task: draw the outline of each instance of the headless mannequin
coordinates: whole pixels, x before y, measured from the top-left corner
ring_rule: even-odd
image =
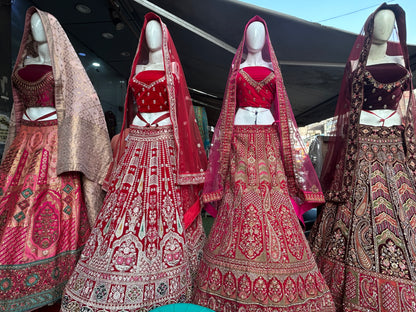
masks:
[[[136,66],[135,74],[137,75],[140,72],[150,70],[157,70],[164,71],[164,64],[162,48],[162,30],[161,26],[159,22],[155,20],[152,20],[147,23],[145,33],[146,41],[149,51],[149,62],[146,64],[140,64]],[[169,111],[160,111],[162,112],[146,113],[141,113],[142,117],[150,124],[158,118]],[[146,123],[135,116],[132,124],[136,126],[146,126]],[[170,118],[167,118],[157,123],[159,126],[168,125],[172,125]]]
[[[374,23],[373,38],[368,57],[366,66],[387,63],[397,63],[404,66],[404,61],[402,56],[390,56],[386,54],[387,48],[387,42],[391,35],[395,24],[395,14],[390,10],[386,9],[377,12],[374,18]],[[360,124],[376,126],[381,126],[382,124],[381,118],[387,118],[384,122],[384,126],[388,127],[396,125],[401,125],[401,117],[397,112],[389,118],[389,116],[396,111],[389,109],[377,109],[371,111],[378,116],[365,111],[361,111]]]
[[[262,50],[265,43],[265,28],[262,22],[255,21],[248,26],[246,34],[246,39],[245,41],[248,52],[246,60],[240,65],[240,69],[246,67],[259,66],[268,68],[273,70],[272,64],[264,60],[262,56]],[[234,125],[271,125],[275,121],[270,109],[258,107],[245,107],[243,108],[238,108],[235,116]]]
[[[38,13],[34,13],[31,18],[31,29],[33,37],[33,40],[37,42],[38,44],[37,48],[38,56],[33,58],[28,58],[24,60],[24,66],[29,65],[36,64],[47,65],[51,65],[51,60],[48,43],[47,44],[46,34],[44,30],[42,22]],[[56,111],[55,107],[30,107],[26,109],[26,114],[21,117],[25,120],[35,120],[45,115]],[[55,114],[43,119],[44,120],[52,120],[57,119],[57,115]],[[26,116],[28,114],[29,118]]]

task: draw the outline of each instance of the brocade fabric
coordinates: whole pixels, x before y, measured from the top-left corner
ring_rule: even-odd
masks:
[[[50,304],[60,299],[63,289],[71,274],[90,232],[86,207],[83,197],[80,174],[76,172],[68,172],[58,176],[56,168],[58,154],[57,149],[58,129],[56,121],[22,121],[18,135],[8,150],[0,167],[0,237],[1,241],[0,252],[0,311],[26,311]]]
[[[112,158],[111,148],[106,124],[103,111],[97,94],[85,70],[64,30],[55,17],[34,7],[30,7],[26,13],[24,30],[19,51],[13,71],[14,76],[19,75],[20,71],[24,70],[24,62],[27,57],[37,57],[36,43],[31,35],[31,17],[35,12],[39,14],[46,36],[49,51],[54,82],[54,102],[56,110],[58,123],[58,154],[56,167],[57,175],[68,172],[81,172],[82,180],[87,182],[88,187],[83,192],[91,225],[93,225],[97,213],[102,205],[101,186],[105,177]],[[5,150],[6,151],[19,131],[25,109],[25,99],[17,88],[13,88],[13,106],[10,121],[10,125]],[[33,65],[25,66],[33,69]]]

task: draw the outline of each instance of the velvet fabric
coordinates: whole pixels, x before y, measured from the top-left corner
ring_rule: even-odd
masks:
[[[358,129],[361,112],[365,104],[365,91],[367,78],[366,72],[371,71],[376,75],[374,66],[366,66],[369,51],[373,38],[374,15],[381,10],[388,9],[394,12],[397,26],[393,34],[399,41],[388,41],[387,56],[403,56],[406,72],[411,72],[406,41],[405,11],[398,5],[389,5],[384,2],[374,13],[369,16],[361,33],[357,38],[350,54],[345,70],[334,118],[334,128],[328,144],[328,149],[321,176],[321,184],[327,200],[338,202],[345,202],[349,200],[352,193],[353,182],[355,179],[354,174],[357,163]],[[406,162],[412,172],[416,174],[416,149],[414,132],[415,126],[415,98],[411,91],[413,88],[411,75],[405,75],[405,80],[401,84],[408,94],[404,99],[398,110],[402,117],[402,123],[405,128],[404,135],[404,142],[406,153]]]

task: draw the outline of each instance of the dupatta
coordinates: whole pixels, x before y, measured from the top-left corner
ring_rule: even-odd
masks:
[[[87,207],[90,224],[94,224],[95,219],[102,204],[103,197],[101,193],[101,186],[104,180],[112,155],[108,133],[104,116],[98,96],[64,30],[55,17],[34,7],[27,9],[23,35],[19,51],[14,68],[14,72],[23,67],[24,60],[28,56],[37,57],[36,42],[32,39],[31,28],[31,17],[36,11],[39,15],[44,28],[48,44],[55,86],[55,107],[57,112],[58,130],[58,146],[57,175],[71,171],[76,171],[82,173],[83,183],[83,194]],[[25,110],[23,100],[13,87],[13,98],[14,102],[11,115],[9,131],[5,151],[9,147],[19,131],[23,114]]]
[[[266,23],[261,17],[255,16],[247,23],[242,40],[234,57],[229,74],[221,113],[215,129],[209,159],[209,163],[203,193],[203,202],[212,204],[206,206],[206,210],[211,214],[216,215],[215,207],[223,197],[224,185],[229,173],[230,152],[233,133],[235,113],[237,108],[236,97],[236,78],[247,50],[245,43],[247,28],[253,21],[258,21],[264,24],[266,34],[266,38],[262,53],[264,60],[272,63],[273,69],[276,76],[276,97],[272,104],[272,111],[280,140],[280,156],[283,162],[290,196],[297,215],[302,221],[302,214],[318,204],[323,203],[324,199],[318,179],[298,131],[297,126],[286,91],[278,62],[271,43]]]
[[[357,164],[357,154],[359,130],[359,122],[364,99],[363,91],[364,87],[364,73],[373,37],[374,19],[377,12],[386,9],[390,10],[394,13],[397,27],[393,30],[393,36],[399,37],[399,42],[387,41],[387,56],[403,56],[406,70],[411,73],[408,51],[406,41],[405,11],[398,5],[389,5],[384,3],[370,15],[355,42],[346,65],[337,104],[334,120],[334,128],[328,144],[328,149],[322,171],[321,178],[321,184],[325,192],[326,199],[335,202],[346,202],[351,198],[355,171]],[[400,112],[404,129],[404,140],[406,155],[406,162],[409,169],[416,175],[416,149],[414,132],[416,120],[415,107],[415,98],[412,91],[413,88],[411,74],[407,80],[405,84],[410,95],[402,99],[405,109]],[[350,64],[358,64],[353,68]]]

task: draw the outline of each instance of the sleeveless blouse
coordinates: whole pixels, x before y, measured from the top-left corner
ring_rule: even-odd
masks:
[[[34,107],[55,107],[54,98],[54,90],[55,84],[51,65],[37,64],[30,64],[15,71],[12,75],[12,81],[15,88],[22,98],[23,102],[25,108]]]
[[[151,113],[165,111],[169,111],[169,105],[167,88],[165,72],[158,70],[150,70],[146,71],[143,71],[132,77],[129,82],[138,108],[138,112],[143,113]]]
[[[368,66],[366,67],[364,81],[364,97],[363,110],[387,109],[396,110],[399,102],[406,87],[406,82],[410,74],[405,68],[398,64],[394,63],[388,63],[384,64],[380,64]]]
[[[241,68],[237,75],[237,92],[236,96],[238,107],[242,108],[245,107],[258,107],[270,109],[271,105],[276,93],[276,87],[275,82],[276,78],[274,72],[265,67],[257,66]]]

